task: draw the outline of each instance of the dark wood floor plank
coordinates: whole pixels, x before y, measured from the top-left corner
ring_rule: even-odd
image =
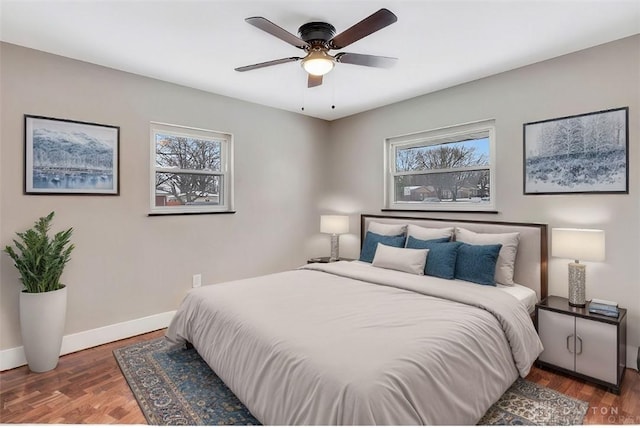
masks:
[[[0,423],[115,424],[146,424],[146,420],[118,366],[111,351],[131,344],[163,336],[164,329],[151,333],[100,346],[61,357],[57,368],[49,372],[36,374],[29,371],[27,367],[21,367],[0,373]],[[640,424],[640,374],[635,370],[627,369],[620,396],[613,394],[598,386],[557,373],[535,367],[526,379],[589,403],[585,424]]]
[[[589,408],[584,423],[601,425],[614,424],[633,424],[640,425],[640,374],[635,370],[627,368],[620,395],[614,394],[601,387],[554,372],[534,367],[526,379],[541,385],[549,387],[569,396],[589,402]]]
[[[21,367],[0,373],[0,423],[50,423],[73,424],[87,423],[98,424],[118,423],[133,424],[145,424],[146,421],[112,354],[113,350],[130,344],[163,336],[164,330],[151,333],[100,346],[61,357],[57,369],[44,373],[31,373],[27,367]]]

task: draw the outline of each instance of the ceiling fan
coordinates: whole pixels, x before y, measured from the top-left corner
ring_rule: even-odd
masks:
[[[306,52],[306,57],[289,57],[235,68],[236,71],[242,72],[256,69],[300,60],[302,66],[308,74],[308,88],[322,85],[323,75],[332,70],[336,62],[373,67],[391,67],[397,59],[389,57],[343,52],[333,55],[329,54],[329,50],[341,49],[397,21],[397,17],[384,7],[336,36],[335,27],[329,23],[321,22],[310,22],[302,25],[298,30],[300,38],[262,17],[255,17],[245,18],[246,22]]]

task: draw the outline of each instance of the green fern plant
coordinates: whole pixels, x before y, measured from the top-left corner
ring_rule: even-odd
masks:
[[[70,259],[70,254],[75,247],[70,242],[73,228],[56,233],[51,240],[49,236],[49,231],[55,212],[51,212],[48,216],[39,218],[33,227],[21,233],[16,233],[20,240],[12,240],[18,252],[10,246],[6,246],[4,250],[14,261],[14,265],[20,273],[20,279],[24,287],[23,291],[30,293],[40,293],[57,290],[66,287],[60,283],[60,278],[67,263]]]

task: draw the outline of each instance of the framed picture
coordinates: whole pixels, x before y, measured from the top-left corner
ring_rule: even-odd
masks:
[[[524,142],[524,194],[602,193],[628,193],[629,176],[628,169],[629,156],[628,151],[629,144],[628,107],[620,108],[523,124]]]
[[[24,194],[119,195],[119,127],[114,126],[37,116],[25,115],[25,163]]]

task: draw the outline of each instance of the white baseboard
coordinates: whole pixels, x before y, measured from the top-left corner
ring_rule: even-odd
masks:
[[[176,311],[171,311],[120,323],[85,331],[64,336],[61,348],[61,355],[64,355],[122,339],[164,328],[168,326]],[[13,348],[0,351],[0,371],[2,371],[26,365],[26,360],[22,346]]]

